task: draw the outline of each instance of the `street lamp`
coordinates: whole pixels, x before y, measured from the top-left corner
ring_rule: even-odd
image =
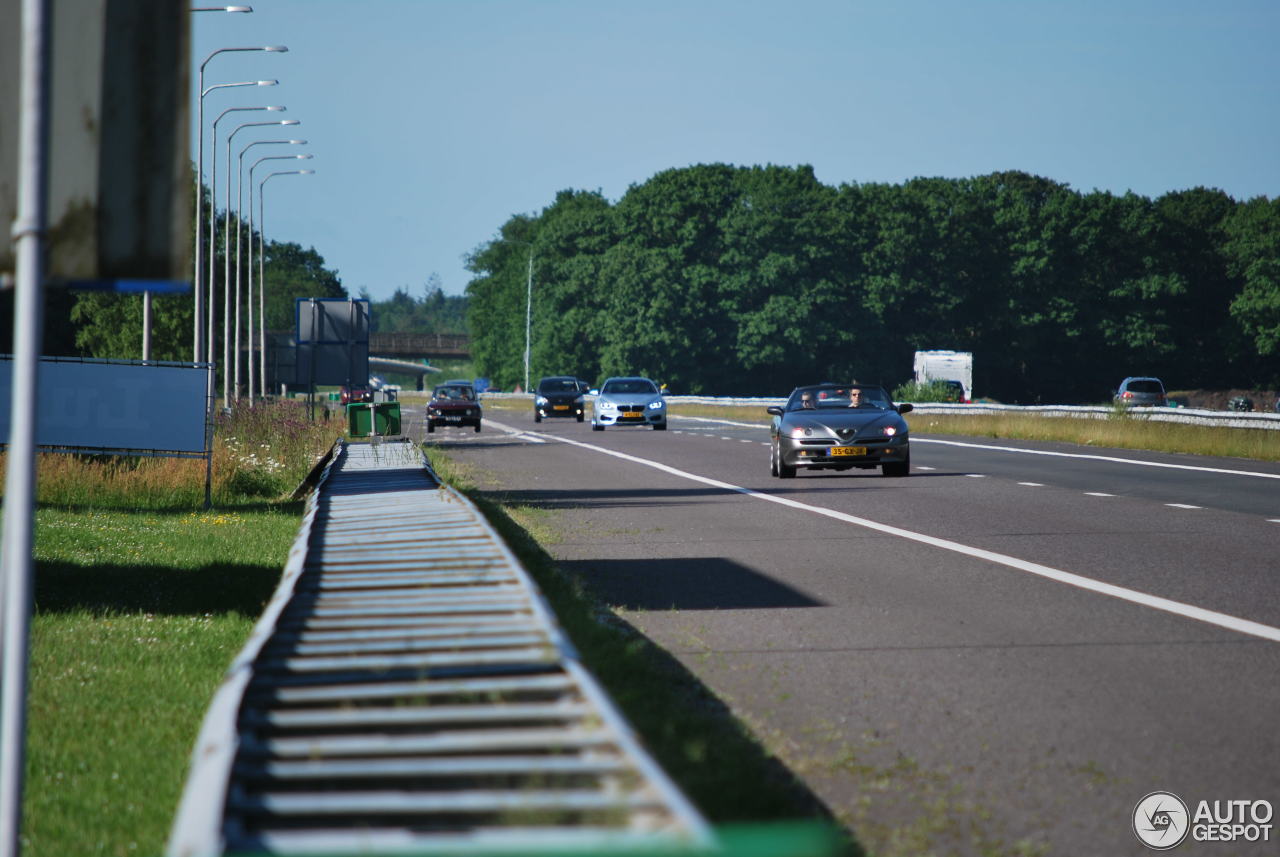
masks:
[[[234,395],[238,401],[240,388],[240,308],[241,304],[240,291],[241,228],[243,207],[242,191],[243,183],[243,159],[248,150],[257,145],[273,145],[277,144],[298,145],[306,145],[307,140],[260,140],[249,143],[239,152],[237,174],[237,214],[238,220],[236,258],[236,303],[235,318],[234,369],[235,386]],[[252,178],[251,176],[249,207],[250,219],[249,240],[252,241]],[[251,260],[252,244],[250,243],[250,262],[249,266],[250,294],[250,316],[252,307],[251,294],[252,268]],[[253,340],[251,326],[249,332],[249,341]],[[300,124],[295,120],[290,120],[295,124]],[[250,382],[253,374],[250,370]]]
[[[215,89],[231,86],[258,85],[275,85],[278,81],[255,81],[233,84],[224,84],[204,88],[204,69],[213,57],[224,52],[252,51],[287,52],[288,48],[284,46],[263,46],[259,47],[244,47],[222,48],[211,52],[200,65],[198,70],[197,167],[195,176],[196,212],[194,279],[195,307],[193,346],[193,362],[201,362],[201,325],[203,312],[201,283],[202,261],[201,223],[202,213],[203,144],[203,102],[206,95]]]
[[[226,218],[227,225],[224,236],[224,257],[226,274],[224,284],[224,401],[228,401],[228,370],[231,364],[229,351],[231,338],[229,332],[231,319],[230,308],[230,251],[229,247],[230,231],[230,191],[231,153],[233,138],[243,129],[253,127],[299,125],[299,120],[273,120],[270,121],[243,123],[235,128],[227,137],[226,156],[227,169]],[[239,315],[239,268],[240,226],[242,222],[240,215],[240,175],[237,174],[237,267],[236,276],[237,284],[235,321],[238,335]],[[238,386],[233,392],[238,400]],[[213,157],[216,163],[216,149]],[[235,375],[238,384],[238,370]],[[285,108],[268,108],[280,110]]]
[[[314,170],[304,169],[302,170],[279,171],[267,175],[259,185],[259,281],[260,321],[259,343],[260,351],[260,383],[262,394],[266,396],[265,351],[265,289],[264,266],[265,240],[264,187],[269,180],[279,175],[307,175],[314,174]],[[252,385],[252,363],[250,359],[250,382]],[[252,345],[250,345],[250,356],[252,356]]]
[[[228,327],[230,303],[229,285],[230,281],[229,233],[230,227],[230,158],[231,138],[229,134],[227,142],[227,166],[225,198],[224,261],[224,329],[223,370],[224,378],[223,393],[224,403],[228,403]],[[279,112],[287,109],[282,106],[251,106],[227,108],[212,123],[211,143],[212,147],[211,168],[211,203],[216,200],[216,141],[218,124],[228,113],[246,111],[262,111]],[[209,292],[211,303],[215,292],[216,215],[211,211],[209,234],[209,275],[210,285]],[[212,349],[214,328],[211,311],[210,336],[210,349]]]
[[[532,279],[534,252],[534,246],[532,242],[509,239],[503,239],[508,243],[525,245],[529,247],[529,251],[527,275],[526,328],[526,339],[524,353],[524,391],[529,392],[530,376],[531,332],[531,309]]]

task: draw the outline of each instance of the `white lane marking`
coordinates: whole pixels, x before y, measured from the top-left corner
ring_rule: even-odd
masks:
[[[746,423],[722,419],[691,417],[693,416],[673,415],[668,419],[676,419],[735,426],[740,427],[766,429],[770,428],[768,423]]]
[[[1102,492],[1084,492],[1086,496],[1103,497],[1113,497],[1116,495]]]
[[[728,441],[730,441],[734,440],[734,438],[726,436],[720,436],[720,439]]]
[[[1083,576],[1009,556],[881,523],[783,497],[772,495],[680,470],[668,465],[565,437],[551,435],[550,439],[649,467],[675,476],[760,500],[819,515],[879,532],[1012,568],[1089,591],[1259,638],[1280,642],[1280,629],[1260,623],[1088,578]]]
[[[918,465],[914,469],[921,471],[932,471],[936,470],[936,468],[929,466]]]
[[[1043,487],[1043,483],[1031,482],[1019,482],[1016,484],[1030,487]]]
[[[969,478],[986,478],[986,474],[978,474],[968,473],[964,475]]]
[[[1046,456],[1085,459],[1143,466],[1275,479],[1280,479],[1280,474],[1160,462],[1155,462],[1111,456],[1030,449],[987,444],[980,444],[914,436],[912,443],[930,443],[968,448]],[[766,424],[746,423],[720,419],[679,416],[678,419],[754,428],[769,428]],[[917,466],[917,470],[934,469]]]
[[[755,442],[748,439],[739,439],[739,442],[744,443],[752,443]]]
[[[1197,509],[1201,509],[1202,507],[1194,505],[1185,504],[1177,503],[1167,503],[1163,504],[1169,507],[1183,509],[1193,510]]]
[[[929,438],[912,437],[911,443],[929,443],[969,448],[1047,456],[1084,459],[1161,468],[1185,470],[1264,478],[1280,479],[1280,474],[1228,469],[1121,458],[1119,457],[1040,450],[952,441]]]
[[[1272,519],[1268,519],[1267,518],[1268,522],[1276,523],[1280,523],[1280,518],[1274,518]]]

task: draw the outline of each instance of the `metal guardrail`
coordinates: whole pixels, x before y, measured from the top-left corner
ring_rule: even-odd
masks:
[[[1122,412],[1134,419],[1225,427],[1280,430],[1280,413],[1222,411],[1166,407],[1131,407]],[[914,406],[915,413],[925,414],[985,414],[1016,413],[1055,417],[1068,417],[1092,419],[1108,419],[1117,416],[1117,409],[1107,406],[1073,406],[1063,405],[1029,406],[990,404],[919,403]],[[666,396],[670,404],[695,404],[715,406],[765,407],[785,404],[787,397],[736,397],[680,396]],[[485,393],[484,398],[505,399],[532,399],[531,394],[517,393]]]
[[[279,587],[217,692],[201,730],[167,852],[172,857],[203,857],[231,852],[287,854],[524,852],[597,853],[624,848],[711,849],[711,829],[636,740],[626,722],[580,661],[524,569],[467,498],[437,482],[419,450],[407,443],[342,444],[312,493]]]

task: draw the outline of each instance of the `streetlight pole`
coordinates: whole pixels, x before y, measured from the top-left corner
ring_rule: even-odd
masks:
[[[270,145],[280,144],[295,145],[306,145],[307,140],[262,140],[249,143],[239,152],[237,175],[237,214],[238,220],[236,258],[236,297],[234,358],[235,397],[238,401],[240,393],[240,324],[241,290],[240,286],[241,232],[243,206],[242,191],[244,170],[243,165],[244,156],[252,147],[263,144]],[[248,239],[250,241],[249,256],[250,317],[251,319],[252,251],[252,178],[251,176],[249,205],[250,223]],[[286,124],[301,124],[296,120],[288,120]],[[253,340],[251,326],[249,332],[249,341]]]
[[[245,128],[299,124],[298,120],[274,120],[270,121],[243,123],[228,134],[226,148],[227,181],[226,198],[226,228],[224,232],[224,315],[223,338],[224,388],[224,402],[229,402],[230,384],[229,376],[232,364],[230,350],[232,316],[230,306],[230,267],[231,263],[229,243],[230,239],[230,194],[231,152],[234,136]],[[240,241],[239,234],[241,219],[237,207],[237,289],[239,280],[239,251]],[[239,295],[237,291],[236,301],[235,324],[239,325]],[[237,175],[237,205],[239,205],[239,182],[241,178]],[[284,107],[271,107],[267,110],[284,110]],[[238,387],[234,393],[238,399]]]
[[[526,327],[526,341],[524,353],[524,360],[525,392],[529,392],[530,376],[531,330],[531,304],[533,260],[534,255],[532,243],[530,246],[528,263],[527,284]]]
[[[223,392],[224,404],[229,404],[228,389],[228,375],[229,359],[228,333],[230,302],[230,266],[229,245],[230,223],[230,156],[231,142],[229,134],[227,142],[226,171],[224,242],[224,274],[223,373],[224,377]],[[247,107],[234,107],[224,110],[212,124],[211,199],[216,200],[216,143],[218,123],[229,113],[244,111],[265,111],[278,112],[287,109],[282,106],[251,106]],[[215,253],[216,241],[215,230],[216,216],[211,216],[209,245],[210,251],[209,271],[211,300],[215,291],[214,286]],[[213,324],[209,328],[213,336]],[[214,345],[211,338],[210,349]]]
[[[202,299],[203,291],[201,287],[202,259],[201,225],[203,202],[202,184],[203,174],[203,98],[213,89],[239,85],[274,85],[275,81],[268,83],[264,81],[217,85],[206,89],[204,85],[204,70],[213,57],[221,53],[243,51],[287,52],[288,48],[284,46],[251,47],[221,48],[210,53],[200,65],[198,70],[197,127],[197,168],[195,176],[196,210],[194,282],[195,304],[195,313],[193,343],[193,362],[202,362],[201,331],[203,310]]]
[[[264,266],[265,238],[264,189],[266,183],[272,178],[282,175],[307,175],[314,174],[315,170],[305,169],[303,170],[279,171],[270,174],[263,179],[259,186],[259,276],[260,330],[259,338],[260,350],[260,376],[262,395],[266,396],[265,349],[265,289]],[[252,379],[252,364],[250,360],[250,376]]]

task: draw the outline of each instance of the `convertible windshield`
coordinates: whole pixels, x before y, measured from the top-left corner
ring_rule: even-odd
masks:
[[[441,386],[434,389],[433,398],[439,400],[443,399],[464,400],[469,401],[474,399],[474,389],[470,387],[450,386]]]
[[[787,411],[794,411],[810,409],[858,408],[893,409],[893,404],[887,392],[881,386],[863,385],[822,385],[810,387],[797,388],[792,394],[787,403]],[[856,390],[857,394],[855,403],[853,394]]]
[[[659,392],[653,382],[645,379],[615,379],[607,382],[602,390],[602,394],[655,394]]]

